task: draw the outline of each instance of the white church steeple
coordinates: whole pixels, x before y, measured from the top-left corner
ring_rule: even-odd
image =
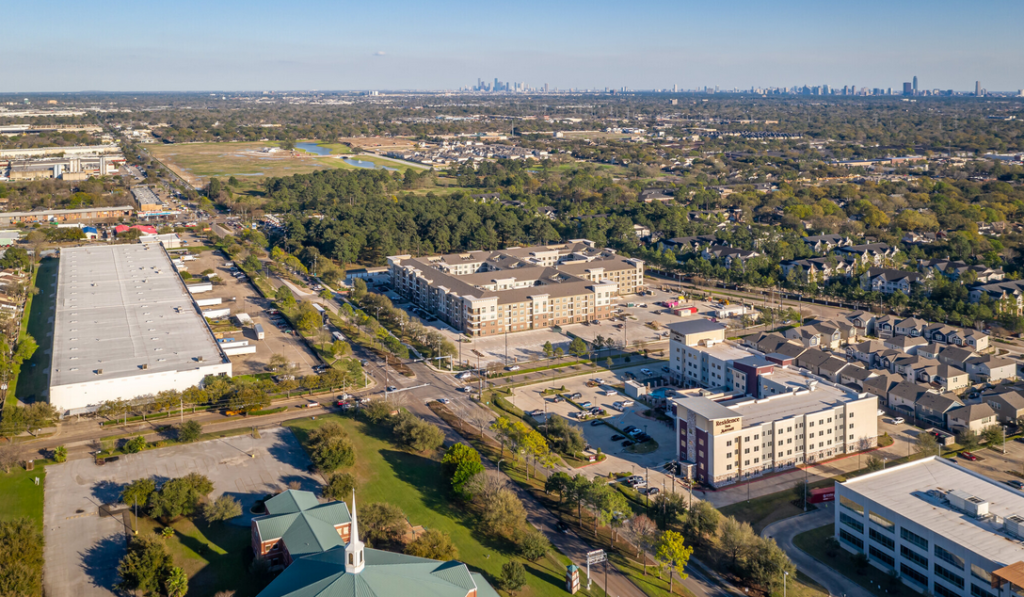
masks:
[[[365,565],[364,558],[364,552],[365,546],[359,538],[356,505],[355,494],[353,490],[351,516],[350,535],[350,539],[345,549],[345,569],[346,573],[358,573],[362,571]]]

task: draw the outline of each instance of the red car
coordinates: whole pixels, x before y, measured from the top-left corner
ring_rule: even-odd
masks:
[[[962,457],[971,461],[976,461],[979,459],[977,456],[970,452],[965,451],[960,453]]]

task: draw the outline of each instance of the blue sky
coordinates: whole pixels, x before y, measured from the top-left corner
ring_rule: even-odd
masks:
[[[0,92],[107,90],[111,91],[317,89],[453,89],[483,80],[521,81],[536,86],[662,88],[781,86],[825,84],[897,88],[917,74],[921,88],[972,90],[977,79],[989,90],[1024,89],[1024,38],[1019,32],[1024,6],[1020,0],[989,0],[985,2],[903,0],[844,2],[792,0],[719,0],[549,1],[379,0],[375,2],[344,0],[209,0],[73,2],[62,0],[32,2],[11,2],[3,9],[4,31],[0,36]]]

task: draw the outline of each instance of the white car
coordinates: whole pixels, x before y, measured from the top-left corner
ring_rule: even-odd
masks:
[[[652,373],[652,371],[651,370],[647,368],[643,368],[642,370],[641,368],[641,373],[645,375],[651,375]]]
[[[901,417],[897,417],[890,420],[891,423],[895,425],[901,425],[905,423],[905,420]]]
[[[520,366],[516,365],[512,365],[508,367],[505,369],[508,371],[516,371],[520,370]]]
[[[450,400],[446,398],[440,398],[436,401],[442,404],[449,404],[450,402]]]
[[[604,382],[605,381],[601,378],[595,378],[593,381],[598,384],[603,384]]]
[[[878,409],[877,412],[877,416],[882,416],[884,415],[884,411],[882,409]]]

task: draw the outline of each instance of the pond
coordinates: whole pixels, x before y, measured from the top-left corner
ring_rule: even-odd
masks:
[[[304,142],[300,143],[295,143],[295,148],[302,150],[318,155],[329,155],[331,152],[330,148],[322,147],[317,143],[313,142]]]
[[[398,169],[381,166],[373,162],[348,158],[342,158],[342,161],[349,165],[356,167],[370,169],[382,169],[394,171]]]

